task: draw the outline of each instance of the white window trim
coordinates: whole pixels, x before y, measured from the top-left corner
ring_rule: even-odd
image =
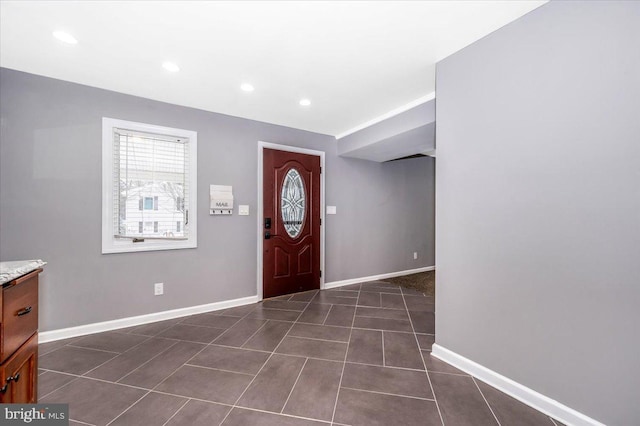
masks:
[[[102,254],[116,253],[197,248],[197,132],[193,131],[166,127],[103,117],[102,122]],[[170,135],[189,139],[189,232],[189,237],[185,240],[154,240],[148,239],[143,242],[134,243],[132,240],[115,238],[113,215],[113,201],[112,197],[113,183],[113,128],[118,128],[150,133]]]

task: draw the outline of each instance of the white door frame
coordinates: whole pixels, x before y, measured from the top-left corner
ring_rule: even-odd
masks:
[[[264,236],[263,217],[263,153],[264,148],[283,151],[306,154],[320,157],[320,165],[321,169],[320,180],[320,213],[321,217],[320,236],[320,268],[323,273],[320,279],[320,289],[324,289],[324,286],[326,273],[324,265],[325,259],[325,178],[326,171],[325,166],[325,152],[292,146],[283,145],[262,141],[258,141],[258,194],[257,217],[257,292],[258,300],[263,300],[263,240]]]

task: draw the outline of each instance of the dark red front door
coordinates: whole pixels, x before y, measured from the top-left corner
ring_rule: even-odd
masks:
[[[264,201],[263,222],[263,296],[266,298],[319,288],[320,280],[320,158],[316,156],[269,149],[263,149],[263,197]]]

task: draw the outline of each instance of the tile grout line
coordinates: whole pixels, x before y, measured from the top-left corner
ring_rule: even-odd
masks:
[[[311,325],[322,326],[326,324],[318,323],[307,322],[301,321],[297,321],[296,324]]]
[[[141,390],[146,391],[150,389],[137,386],[113,382],[101,379],[90,377],[80,376],[75,374],[69,373],[60,372],[52,370],[46,370],[48,371],[69,376],[74,377],[74,379],[69,382],[46,394],[38,398],[39,400],[43,399],[47,397],[53,393],[65,387],[78,379],[83,379],[95,381],[109,384],[113,384]]]
[[[83,373],[80,377],[84,377],[88,374],[101,367],[111,361],[117,358],[120,354],[114,356],[107,360],[94,367]]]
[[[219,330],[225,330],[225,331],[229,328],[233,327],[239,320],[234,323],[234,324],[227,328],[216,327],[212,326],[196,324],[182,322],[175,325],[177,325],[205,328],[211,328]],[[166,329],[157,336],[162,338],[161,334],[170,329]],[[220,317],[222,315],[216,315],[216,317]]]
[[[355,390],[353,391],[364,392],[372,393],[376,394],[407,398],[420,400],[431,401],[435,402],[435,400],[431,398],[418,397],[414,396],[401,394],[397,394],[386,392],[355,388],[344,386],[343,385],[342,389]]]
[[[376,364],[364,363],[352,361],[346,361],[347,363],[352,364],[368,366],[379,367],[383,367],[387,369],[393,369],[406,371],[417,372],[424,372],[424,370],[405,367],[386,365],[380,365]]]
[[[396,292],[382,291],[384,290],[388,290],[390,289],[385,289],[373,288],[375,289],[370,289],[370,291],[365,290],[361,290],[361,292],[374,294],[377,293],[391,295],[404,295],[400,292]],[[417,296],[415,297],[419,297],[421,296]]]
[[[341,363],[343,361],[334,359],[322,358],[316,357],[303,355],[284,353],[278,353],[278,355],[283,355],[289,357],[300,358],[305,359],[303,358],[308,358],[312,360],[316,360],[320,361],[329,362]],[[394,368],[403,369],[405,368],[399,367],[390,367],[388,368]],[[424,371],[422,370],[411,370],[414,371]],[[367,364],[362,364],[365,365],[369,365]],[[287,336],[290,337],[292,336]]]
[[[45,394],[38,397],[38,400],[40,400],[44,399],[53,393],[59,390],[73,382],[77,380],[77,378],[82,377],[80,376],[72,376],[75,378],[73,379],[67,383],[64,384]]]
[[[191,398],[187,398],[187,399],[184,403],[171,417],[164,422],[162,426],[166,426],[184,407],[191,401]]]
[[[260,349],[249,348],[234,346],[225,345],[213,342],[206,345],[209,346],[220,347],[233,349],[250,351],[264,353],[271,353],[271,351],[264,350]]]
[[[182,365],[191,367],[203,369],[212,370],[230,373],[251,376],[253,377],[254,375],[250,373],[247,373],[229,370],[212,367],[203,366],[194,364],[191,364],[188,362]]]
[[[90,350],[93,351],[107,353],[119,355],[124,352],[108,351],[99,349],[83,347],[69,344],[64,346],[69,347],[80,349]]]
[[[287,337],[310,340],[327,342],[332,343],[340,343],[344,344],[349,343],[345,341],[335,340],[323,339],[310,337],[291,335],[287,335]]]
[[[331,305],[344,306],[355,307],[356,305],[356,304],[338,303],[317,302],[310,302],[311,304],[316,305]]]
[[[355,327],[352,327],[353,329],[362,330],[384,331],[391,332],[401,333],[410,334],[416,334],[410,331],[395,330],[378,328]],[[357,317],[360,318],[365,318],[363,317]],[[405,321],[403,320],[397,320],[400,321]],[[410,324],[410,321],[406,321],[409,322]]]
[[[69,418],[68,420],[75,421],[73,422],[79,423],[83,425],[92,426],[96,426],[96,425],[89,423],[78,420],[73,419]]]
[[[295,324],[300,324],[309,325],[317,327],[324,327],[328,328],[341,329],[347,330],[351,327],[345,326],[336,325],[328,324],[317,324],[301,323],[297,323]]]
[[[80,377],[85,377],[85,375],[90,373],[95,370],[106,364],[112,360],[116,358],[117,357],[113,357],[108,360],[107,360],[93,368],[80,375]]]
[[[474,384],[482,397],[493,416],[499,426],[501,426],[500,422],[497,417],[480,388],[475,379],[472,375],[471,378]]]
[[[238,398],[236,400],[232,407],[224,418],[220,423],[221,426],[226,420],[230,414],[237,405],[247,391],[249,389],[260,373],[268,363],[273,356],[275,355],[278,348],[287,336],[289,332],[295,323],[294,321],[292,324],[271,353],[270,355],[255,375],[254,377],[245,388]],[[301,311],[295,321],[297,321],[307,308],[310,304],[310,302],[306,302],[307,306]]]
[[[295,309],[286,309],[270,307],[264,307],[264,305],[262,305],[262,309],[269,310],[281,311],[288,312],[301,312],[305,310],[303,309],[302,311]],[[294,303],[310,303],[308,302],[303,302],[297,301]]]
[[[208,345],[214,343],[215,341],[219,339],[226,334],[235,326],[241,321],[247,318],[248,318],[249,313],[250,315],[254,310],[255,309],[251,309],[245,314],[241,317],[239,319],[235,324],[224,331],[224,332],[219,335],[206,345]],[[248,305],[243,305],[246,306]]]
[[[126,350],[125,352],[120,353],[117,355],[102,363],[80,375],[80,377],[83,377],[111,361],[114,360],[120,356],[149,341],[154,337],[147,337],[146,339],[139,343]],[[107,352],[109,351],[104,351]]]
[[[289,414],[285,413],[279,413],[271,411],[248,407],[241,406],[237,406],[236,408],[264,413],[284,416],[288,417],[301,419],[308,420],[325,423],[329,424],[329,421],[306,417]],[[154,393],[177,397],[182,398],[186,398],[190,400],[201,402],[209,404],[218,405],[229,407],[230,410],[235,407],[234,405],[227,403],[213,401],[192,397],[186,397],[182,395],[173,394],[165,391],[154,390],[149,393]]]
[[[349,303],[353,302],[354,299],[357,299],[357,297],[351,296],[342,296],[330,294],[326,294],[324,297],[325,300],[329,300],[326,298],[338,299],[338,301],[342,301],[344,303],[349,302]],[[333,304],[339,304],[341,303],[327,302],[320,302],[318,303]]]
[[[57,387],[53,390],[49,392],[44,395],[40,395],[38,399],[43,399],[50,395],[52,393],[58,390],[76,380],[78,376],[73,375],[68,373],[60,373],[62,374],[71,376],[76,378],[73,379],[69,382]],[[46,373],[52,373],[50,372],[58,373],[57,371],[49,370],[41,368],[38,368],[38,370],[42,370]],[[40,375],[39,373],[38,377],[38,379]]]
[[[353,316],[352,321],[351,328],[349,334],[349,342],[347,342],[347,347],[345,353],[341,374],[339,382],[336,396],[334,404],[334,407],[331,420],[331,424],[333,425],[335,418],[339,396],[347,360],[350,342],[352,334],[356,316],[356,312],[357,308],[354,308]],[[358,296],[358,301],[361,293],[359,289]]]
[[[182,341],[180,341],[176,340],[175,342],[164,350],[155,355],[137,367],[118,379],[114,382],[112,383],[122,384],[124,384],[119,382],[124,379],[153,360],[166,352],[175,346]]]
[[[160,394],[164,395],[188,399],[190,401],[196,401],[211,404],[220,405],[231,408],[233,407],[230,403],[217,402],[203,399],[194,397],[187,397],[183,395],[174,394],[169,392],[157,390],[154,390],[150,392],[153,393]]]
[[[356,307],[363,308],[371,308],[387,310],[396,311],[400,311],[404,312],[408,310],[404,308],[397,308],[387,307],[379,306],[381,307],[374,306],[360,305],[356,305]],[[398,294],[398,296],[403,297],[403,295]]]
[[[384,341],[384,330],[381,330],[382,342],[382,351],[383,363],[383,367],[386,366],[385,352]]]
[[[343,299],[357,299],[357,296],[351,295],[341,295],[333,293],[331,294],[327,294],[327,298],[328,297]],[[323,290],[329,292],[333,291],[336,292],[333,290]],[[355,291],[348,291],[351,293],[355,293]],[[347,292],[345,291],[340,291],[343,292]]]
[[[408,319],[387,318],[386,317],[367,315],[355,315],[359,318],[371,318],[389,320],[404,321],[408,321]]]
[[[304,311],[305,310],[307,306],[306,306],[301,309],[293,309],[279,308],[266,306],[264,305],[265,303],[274,302],[278,302],[280,301],[267,300],[263,300],[262,304],[263,308],[267,309],[286,310],[290,310],[298,312]],[[302,304],[308,305],[311,302],[303,301],[281,301],[284,302],[301,305]],[[259,303],[261,302],[256,302]]]
[[[285,413],[278,413],[254,408],[239,406],[237,408],[242,410],[246,410],[276,415],[277,416],[282,416],[292,418],[305,420],[315,422],[326,423],[324,424],[330,425],[330,422],[323,420],[313,418],[294,415],[289,414]],[[220,424],[224,423],[224,421]]]
[[[465,373],[457,373],[438,371],[434,370],[430,370],[430,371],[432,374],[445,375],[449,375],[467,377],[474,377],[469,374]],[[432,352],[430,351],[424,350],[424,352]]]
[[[237,408],[252,411],[289,417],[325,423],[329,424],[329,421],[306,417],[294,415],[293,414],[281,413],[255,408],[240,406],[235,407]],[[179,395],[157,390],[154,390],[150,393],[154,393],[183,398],[187,398],[190,400],[201,402],[209,404],[219,405],[227,407],[231,410],[235,406],[231,404],[213,401],[192,397],[186,397],[182,395]]]
[[[152,335],[148,334],[146,334],[136,333],[132,331],[122,334],[125,334],[133,336],[156,337],[157,338],[171,339],[173,338],[161,337],[158,336],[174,326],[175,325],[180,324],[180,322],[175,324],[164,329],[157,333]],[[140,326],[148,325],[149,324],[144,324]]]
[[[128,334],[132,336],[135,336],[146,337],[145,339],[122,352],[119,352],[119,354],[123,354],[128,352],[138,347],[152,339],[155,336],[149,336],[135,335],[127,333],[120,333],[123,334]],[[73,343],[79,342],[83,339],[82,338],[70,343],[65,346],[70,346],[83,348],[84,347],[72,345],[74,344]],[[91,349],[93,350],[98,350],[100,349]],[[90,349],[92,348],[84,348],[86,349]],[[112,352],[110,351],[104,351],[107,352]],[[90,336],[85,336],[88,337]]]
[[[252,334],[248,337],[240,347],[240,348],[244,348],[244,344],[245,345],[261,330],[268,324],[270,320],[266,320],[264,324],[263,324]],[[208,344],[212,344],[217,338],[211,342]]]
[[[430,378],[429,371],[427,368],[423,353],[420,349],[420,345],[416,334],[415,333],[415,328],[411,319],[409,322],[413,331],[413,335],[418,349],[418,351],[422,360],[425,372],[426,375],[433,394],[435,404],[443,426],[445,426],[444,420],[437,400],[435,389],[434,389]],[[402,295],[403,302],[408,315],[410,318],[409,312],[404,295]]]
[[[251,316],[246,319],[252,319],[257,320],[268,321],[283,322],[287,322],[289,323],[294,322],[293,320],[281,319],[270,318],[254,316]],[[284,311],[286,312],[297,313],[297,311]]]
[[[110,425],[119,418],[132,408],[135,405],[152,392],[149,390],[144,394],[137,400],[128,407],[105,425],[105,426],[109,426]]]
[[[310,358],[306,358],[304,363],[292,387],[284,404],[283,405],[281,411],[280,409],[280,414],[283,414],[287,404],[292,394],[306,365],[309,359]]]
[[[326,315],[322,323],[322,325],[325,325],[329,315],[334,305],[332,304],[331,303],[329,310],[328,310]]]
[[[38,357],[42,357],[46,355],[48,355],[57,351],[67,346],[67,344],[62,345],[56,348],[44,353],[40,353],[40,346],[49,343],[55,343],[55,340],[54,342],[40,343],[38,344],[38,348],[39,352]]]

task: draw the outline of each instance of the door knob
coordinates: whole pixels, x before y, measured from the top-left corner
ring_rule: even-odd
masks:
[[[265,240],[267,240],[271,238],[271,235],[269,231],[266,231],[264,235]]]

